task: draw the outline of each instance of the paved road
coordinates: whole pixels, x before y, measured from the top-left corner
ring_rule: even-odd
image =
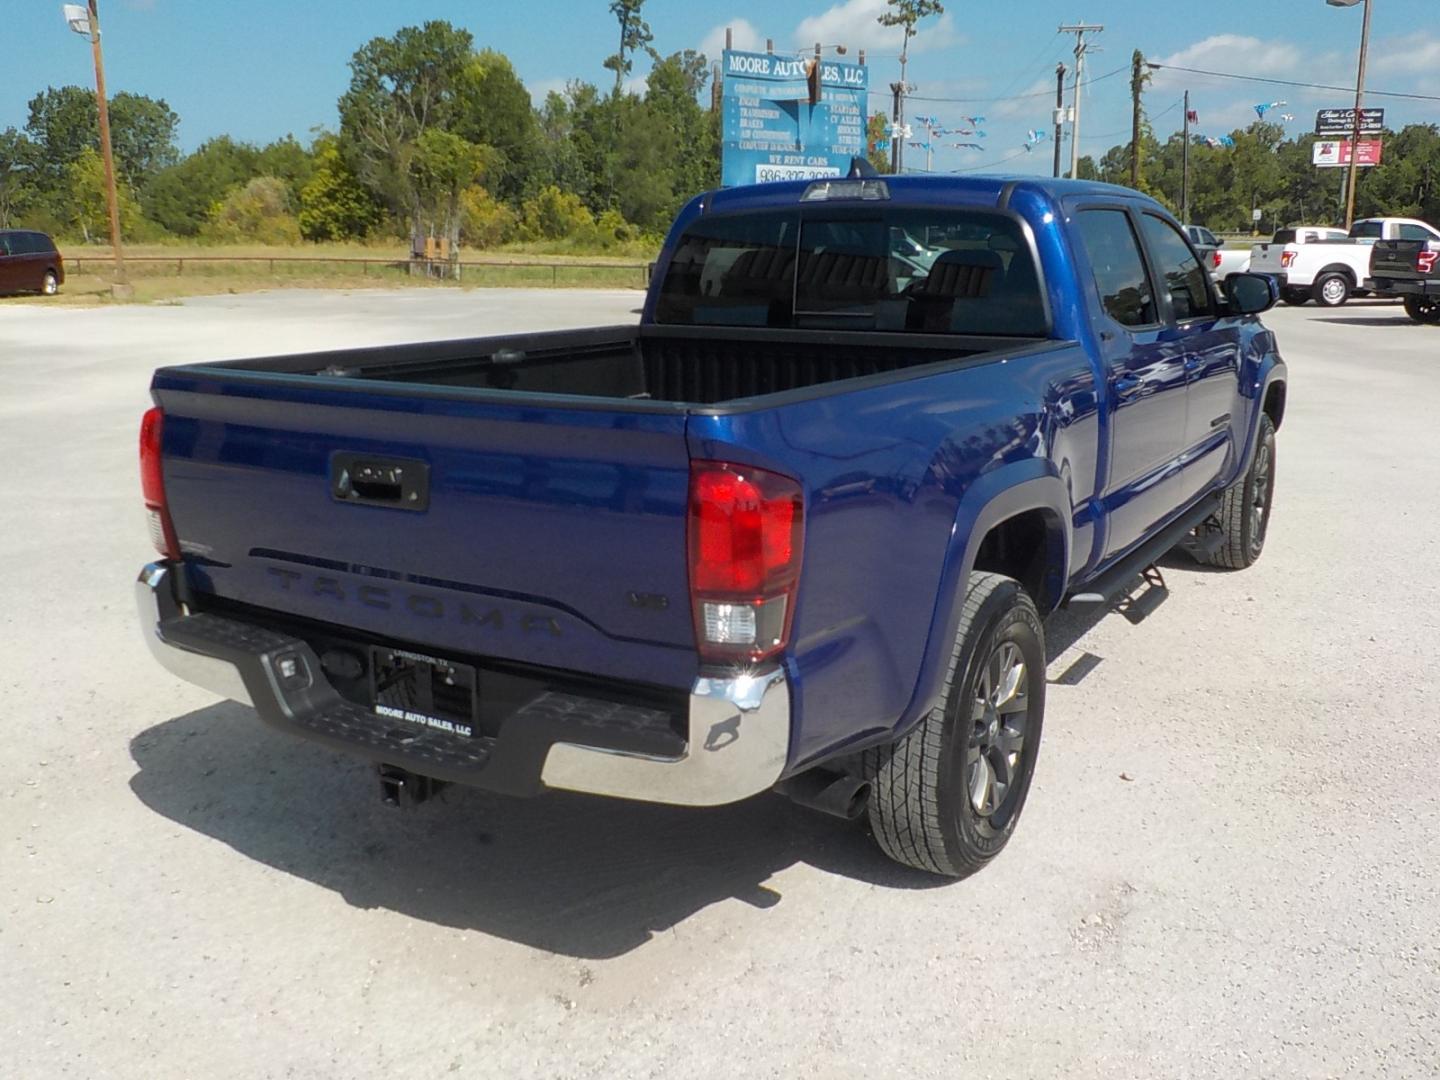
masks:
[[[770,796],[714,811],[664,809],[560,795],[516,803],[456,788],[417,812],[385,811],[364,765],[261,729],[246,710],[171,680],[144,653],[131,613],[130,580],[150,554],[138,498],[134,445],[150,367],[162,362],[630,319],[637,293],[435,292],[232,296],[161,307],[85,310],[14,306],[0,311],[0,558],[0,726],[0,1077],[679,1076],[1433,1077],[1440,1073],[1440,760],[1436,737],[1440,663],[1440,331],[1410,325],[1390,306],[1281,310],[1268,316],[1292,368],[1291,408],[1280,437],[1278,501],[1265,560],[1246,574],[1207,573],[1178,558],[1165,567],[1169,592],[1095,622],[1054,619],[1046,741],[1024,822],[1005,856],[975,879],[943,885],[886,864],[857,829],[812,816]]]

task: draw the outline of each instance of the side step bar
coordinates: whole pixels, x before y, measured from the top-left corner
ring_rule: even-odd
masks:
[[[1063,603],[1066,607],[1082,604],[1107,604],[1125,593],[1135,579],[1157,560],[1174,548],[1184,545],[1188,534],[1218,511],[1222,494],[1217,493],[1207,496],[1156,534],[1084,585],[1082,590],[1068,595]],[[1207,545],[1206,540],[1197,539],[1194,549],[1203,551]]]

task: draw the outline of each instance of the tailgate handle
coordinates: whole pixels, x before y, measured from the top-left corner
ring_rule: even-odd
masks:
[[[330,488],[332,496],[336,501],[422,512],[428,508],[429,490],[429,464],[417,459],[392,458],[338,451],[331,457]]]

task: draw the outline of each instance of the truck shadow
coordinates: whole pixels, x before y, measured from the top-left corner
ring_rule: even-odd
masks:
[[[1396,309],[1393,313],[1386,315],[1360,316],[1341,316],[1322,318],[1315,320],[1323,323],[1363,327],[1415,326],[1403,310]]]
[[[951,884],[889,863],[874,847],[862,827],[806,811],[772,794],[713,809],[674,808],[556,793],[532,799],[508,799],[453,785],[421,807],[397,809],[384,806],[370,766],[267,729],[248,708],[226,702],[174,718],[136,735],[129,747],[139,770],[129,783],[141,802],[162,816],[226,844],[247,857],[334,891],[358,909],[385,908],[433,923],[480,932],[576,958],[602,959],[626,953],[713,903],[733,897],[763,909],[782,902],[781,894],[765,884],[773,874],[798,862],[888,888],[917,889]]]

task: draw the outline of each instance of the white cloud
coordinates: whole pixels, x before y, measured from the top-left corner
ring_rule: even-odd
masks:
[[[853,53],[863,48],[873,53],[898,56],[903,43],[903,29],[883,26],[877,20],[889,8],[885,0],[842,0],[819,14],[801,20],[793,35],[793,42],[801,49],[812,47],[816,41],[825,45],[844,44]],[[960,43],[961,37],[950,14],[945,14],[936,19],[926,19],[917,25],[917,32],[910,45],[912,54],[952,47]]]
[[[733,47],[738,50],[747,51],[761,51],[764,46],[764,37],[749,21],[742,18],[718,25],[711,29],[701,41],[699,49],[708,59],[719,60],[723,51],[727,27],[733,32]]]
[[[1301,47],[1287,42],[1262,40],[1254,37],[1232,34],[1221,34],[1209,37],[1157,61],[1161,64],[1232,72],[1273,74],[1295,70],[1306,57]],[[1157,73],[1156,81],[1165,75],[1163,71]],[[1187,73],[1175,73],[1175,77],[1183,76]]]
[[[526,85],[533,103],[538,107],[543,104],[550,92],[554,92],[563,94],[569,79],[561,77],[529,81]]]
[[[1433,74],[1440,69],[1440,39],[1425,33],[1402,39],[1388,41],[1378,49],[1372,50],[1372,55],[1379,62],[1376,66],[1382,76],[1394,72]],[[1376,73],[1372,72],[1369,81],[1373,81]],[[1391,89],[1386,85],[1382,89]]]

